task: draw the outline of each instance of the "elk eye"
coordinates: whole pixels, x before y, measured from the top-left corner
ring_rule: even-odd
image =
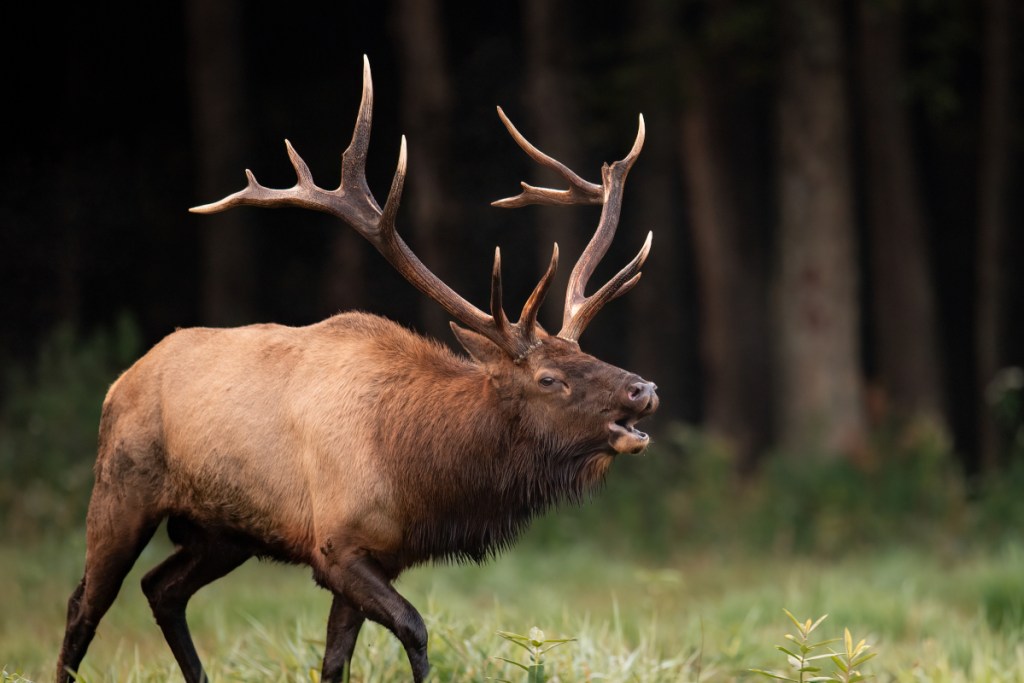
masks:
[[[548,376],[544,376],[539,380],[539,384],[543,387],[548,388],[554,385],[557,381],[554,377]]]

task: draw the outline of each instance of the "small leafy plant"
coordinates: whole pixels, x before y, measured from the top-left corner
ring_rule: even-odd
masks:
[[[824,615],[815,621],[808,619],[802,622],[787,610],[783,610],[796,627],[796,633],[787,633],[785,637],[789,643],[775,647],[786,655],[790,671],[784,672],[755,669],[750,671],[770,678],[795,683],[855,683],[866,680],[868,676],[860,672],[860,667],[877,654],[867,652],[870,646],[862,639],[855,644],[849,629],[844,629],[844,637],[821,640],[815,640],[812,636],[814,632],[829,615]],[[842,641],[843,647],[838,652],[829,646]],[[832,663],[832,671],[826,671],[821,664]]]
[[[546,638],[544,632],[536,627],[532,627],[527,636],[504,631],[497,631],[499,636],[526,650],[529,654],[529,663],[525,664],[502,657],[495,657],[498,659],[521,669],[527,673],[527,683],[545,683],[546,679],[543,658],[546,653],[568,642],[576,641],[576,638],[556,639]],[[510,683],[512,682],[502,679],[494,679],[500,683]]]

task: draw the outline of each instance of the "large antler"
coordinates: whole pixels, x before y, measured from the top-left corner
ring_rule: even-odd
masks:
[[[634,144],[628,155],[622,160],[602,166],[602,185],[587,182],[560,162],[540,151],[524,137],[498,106],[499,117],[519,146],[536,162],[555,171],[569,182],[568,190],[540,188],[521,182],[523,190],[519,195],[493,202],[494,206],[512,208],[533,204],[559,205],[602,204],[603,208],[596,231],[574,267],[567,288],[562,328],[558,334],[561,338],[577,341],[588,324],[605,304],[630,290],[640,280],[640,270],[650,250],[652,235],[650,231],[638,255],[596,292],[588,297],[584,294],[590,277],[610,246],[618,224],[625,178],[639,154],[645,138],[644,116],[639,116],[639,130]]]
[[[468,327],[490,339],[514,358],[521,358],[536,345],[537,313],[552,280],[559,255],[555,246],[549,267],[524,306],[518,322],[512,324],[503,313],[500,253],[496,248],[491,282],[490,315],[473,306],[432,273],[408,247],[396,231],[395,220],[406,173],[406,140],[402,137],[397,168],[383,211],[372,195],[366,181],[365,168],[371,125],[373,101],[372,79],[368,59],[364,56],[362,98],[352,139],[342,158],[341,182],[337,190],[327,191],[315,185],[308,167],[286,139],[286,148],[297,176],[296,185],[288,189],[270,189],[260,185],[250,170],[245,171],[248,181],[247,187],[217,202],[189,209],[196,213],[214,213],[244,205],[267,207],[294,206],[326,212],[343,220],[371,243],[403,277],[441,305],[449,314]]]

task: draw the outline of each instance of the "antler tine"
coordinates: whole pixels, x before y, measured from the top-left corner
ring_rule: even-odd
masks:
[[[509,327],[507,318],[504,313],[502,303],[502,285],[500,248],[496,247],[495,250],[492,270],[490,303],[491,315],[494,321],[494,325],[502,336],[508,336],[509,332],[508,327]]]
[[[402,134],[400,144],[399,159],[386,202],[377,226],[377,233],[381,242],[389,246],[401,241],[397,234],[396,225],[397,212],[404,186],[407,164],[407,150],[406,137]]]
[[[555,171],[567,180],[571,186],[566,191],[535,187],[522,181],[523,192],[519,195],[492,202],[492,206],[504,208],[516,208],[532,204],[561,205],[586,204],[602,204],[603,194],[601,186],[585,180],[562,163],[540,151],[521,134],[499,106],[497,110],[499,117],[517,144],[536,162]]]
[[[547,270],[538,283],[523,308],[518,323],[531,343],[536,341],[536,326],[538,313],[553,280],[558,264],[559,250],[556,242],[553,247],[553,253]]]
[[[351,141],[342,156],[341,181],[339,188],[350,187],[354,184],[363,192],[372,206],[379,208],[369,189],[365,174],[365,170],[371,131],[374,98],[372,78],[368,57],[363,55],[363,85],[358,113]]]
[[[645,141],[646,133],[645,121],[642,113],[638,115],[638,132],[632,148],[625,158],[620,162],[628,164],[630,169],[638,157],[641,151]]]
[[[639,253],[621,270],[595,293],[589,297],[580,297],[570,304],[567,297],[566,310],[563,320],[563,326],[557,336],[576,341],[592,320],[605,304],[631,290],[641,279],[641,269],[649,253],[654,233],[649,231],[647,237]]]

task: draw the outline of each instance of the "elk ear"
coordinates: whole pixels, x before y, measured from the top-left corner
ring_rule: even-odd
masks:
[[[457,340],[472,358],[483,365],[491,365],[508,358],[505,352],[493,342],[481,334],[462,327],[451,321],[450,326]]]

